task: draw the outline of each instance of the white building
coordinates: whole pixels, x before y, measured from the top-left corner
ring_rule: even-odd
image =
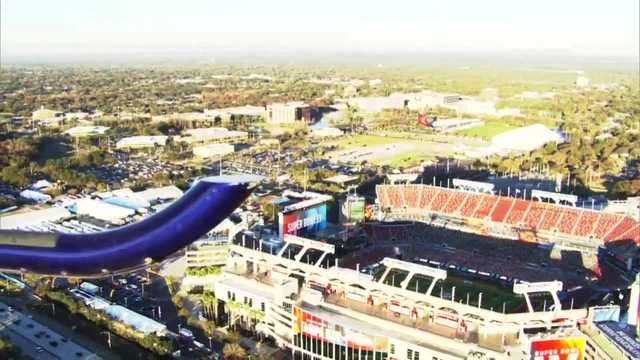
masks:
[[[267,105],[266,110],[266,122],[269,123],[274,124],[293,123],[297,121],[310,121],[310,114],[305,114],[305,110],[309,110],[309,106],[302,102],[290,102],[286,103],[276,103]]]
[[[126,137],[120,140],[116,144],[117,149],[132,149],[153,148],[157,146],[165,146],[168,139],[168,136],[134,136],[130,137]]]
[[[581,76],[579,76],[578,78],[577,76],[575,83],[577,88],[583,88],[591,86],[591,81],[589,78]]]
[[[203,158],[222,157],[226,155],[234,153],[234,145],[230,144],[222,143],[218,143],[214,144],[209,144],[193,147],[193,154],[199,158]]]
[[[460,95],[451,93],[438,93],[430,91],[422,91],[424,92],[417,93],[405,94],[407,101],[407,107],[412,110],[423,110],[427,108],[430,108],[439,106],[444,107],[444,106],[458,102],[461,98],[460,99]]]

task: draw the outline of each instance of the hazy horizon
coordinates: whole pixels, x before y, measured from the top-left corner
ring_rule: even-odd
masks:
[[[214,62],[237,61],[251,63],[268,60],[285,63],[289,61],[316,62],[429,62],[431,57],[458,56],[461,62],[483,58],[500,61],[554,65],[558,63],[583,63],[636,65],[639,54],[639,2],[632,0],[616,0],[605,3],[597,0],[585,1],[570,0],[559,2],[544,0],[528,4],[492,0],[481,2],[465,0],[431,4],[402,0],[394,2],[368,1],[341,2],[329,0],[315,7],[303,6],[291,0],[268,2],[242,0],[221,4],[197,0],[180,3],[164,1],[135,1],[84,2],[76,0],[62,2],[6,0],[1,3],[2,19],[1,56],[3,63],[36,63],[93,62],[97,63],[174,62]]]

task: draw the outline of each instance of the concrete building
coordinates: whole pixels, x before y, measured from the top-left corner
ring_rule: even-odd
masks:
[[[205,239],[198,240],[191,245],[187,247],[185,254],[187,268],[214,266],[223,266],[226,262],[229,253],[230,245],[237,234],[242,231],[247,229],[245,221],[236,222],[227,218],[210,232]]]
[[[307,123],[311,122],[312,118],[311,113],[311,107],[302,102],[290,102],[286,103],[279,103],[267,105],[266,110],[266,123],[277,124],[293,123],[299,121],[303,121]]]
[[[154,148],[157,146],[165,146],[168,139],[168,136],[134,136],[130,137],[126,137],[120,140],[116,144],[116,148],[126,150],[137,149]]]
[[[407,99],[407,107],[412,110],[423,110],[427,108],[437,107],[439,106],[443,107],[447,105],[453,104],[460,101],[461,97],[457,94],[447,93],[438,93],[430,91],[424,91],[419,93],[403,94]]]

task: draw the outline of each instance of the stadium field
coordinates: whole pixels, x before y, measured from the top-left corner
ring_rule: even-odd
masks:
[[[481,138],[486,140],[490,140],[494,136],[512,129],[513,127],[509,125],[499,121],[489,121],[482,126],[473,128],[465,129],[454,132],[455,135],[474,137]]]
[[[454,300],[457,302],[467,303],[467,294],[470,306],[478,306],[479,294],[482,293],[482,302],[481,307],[487,309],[493,309],[499,312],[503,310],[503,303],[505,313],[521,312],[526,305],[525,299],[522,295],[514,294],[511,287],[502,286],[499,284],[486,280],[468,278],[449,272],[445,281],[436,283],[432,294],[435,296],[442,294],[444,299],[451,299],[452,288],[455,287],[455,296]]]

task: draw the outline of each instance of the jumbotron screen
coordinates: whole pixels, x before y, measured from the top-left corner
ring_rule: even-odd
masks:
[[[323,204],[287,213],[279,213],[279,233],[281,239],[286,234],[300,236],[309,235],[326,228],[327,224],[327,204]]]
[[[575,337],[571,338],[533,341],[532,343],[531,360],[583,360],[584,356],[585,343],[585,339],[580,337]]]

